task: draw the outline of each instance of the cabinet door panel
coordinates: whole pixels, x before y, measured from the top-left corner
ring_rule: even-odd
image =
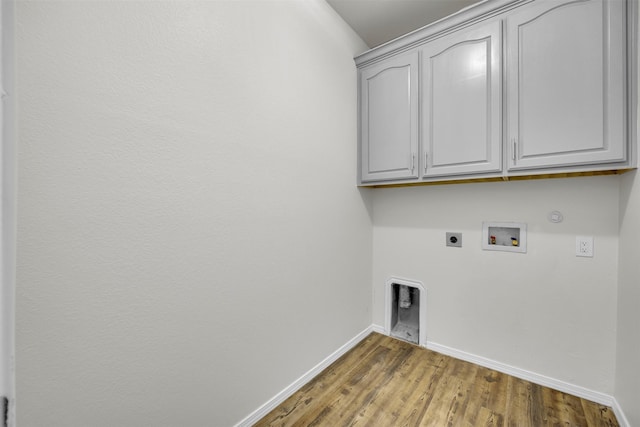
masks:
[[[625,81],[623,41],[624,27],[624,2],[617,0],[537,1],[508,16],[506,21],[508,54],[508,145],[510,170],[622,161],[626,159],[626,142],[624,128],[624,87]]]
[[[417,178],[418,122],[418,52],[412,52],[362,70],[361,75],[361,181],[369,181]]]
[[[423,94],[423,149],[426,161],[422,166],[423,177],[501,171],[501,61],[500,22],[494,22],[467,30],[463,30],[427,44],[422,50],[424,85]]]

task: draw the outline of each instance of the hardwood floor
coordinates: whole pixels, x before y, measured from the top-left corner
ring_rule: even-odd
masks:
[[[611,408],[438,353],[373,332],[364,340],[253,426],[355,426],[499,426],[530,427],[547,426],[619,426]]]

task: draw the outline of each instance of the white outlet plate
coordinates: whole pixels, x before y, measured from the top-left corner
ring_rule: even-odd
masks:
[[[591,236],[576,236],[576,256],[581,257],[593,257],[594,250],[593,237]]]

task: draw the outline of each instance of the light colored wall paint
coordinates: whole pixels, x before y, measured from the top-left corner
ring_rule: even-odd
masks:
[[[640,370],[637,365],[640,358],[640,334],[637,329],[640,324],[640,264],[638,244],[640,240],[640,175],[635,171],[623,176],[621,181],[620,198],[619,268],[618,307],[615,391],[614,396],[630,426],[640,426]],[[638,132],[640,120],[640,111],[636,111],[637,115],[632,132],[639,139]],[[640,9],[635,1],[636,16],[640,21]],[[640,68],[640,57],[636,71]],[[638,47],[637,41],[634,46],[637,51]]]
[[[640,177],[635,171],[624,176],[621,185],[620,209],[621,219],[620,225],[618,311],[616,375],[615,384],[615,398],[627,417],[630,426],[640,425],[640,372],[637,365],[640,358],[640,335],[637,328],[640,323],[640,263],[637,243],[640,239]]]
[[[1,265],[0,272],[2,276],[0,290],[0,364],[0,393],[9,399],[8,425],[13,427],[13,406],[15,394],[15,373],[13,367],[15,340],[14,300],[15,290],[15,230],[16,224],[15,211],[16,201],[15,152],[16,148],[15,133],[15,105],[16,101],[14,81],[14,1],[4,1],[0,4],[1,40],[1,46],[2,58],[0,62],[1,68],[3,96],[1,103],[2,116],[1,120],[2,124],[1,183],[2,202],[1,225]]]
[[[239,421],[370,324],[372,227],[365,193],[356,189],[356,72],[352,56],[367,48],[323,1],[109,2],[18,2],[17,48],[19,157],[17,303],[17,420],[21,426],[226,426]]]
[[[422,281],[427,289],[427,340],[439,344],[602,393],[612,394],[614,373],[618,236],[618,202],[619,176],[548,180],[383,189],[376,189],[373,196],[374,218],[374,296],[373,311],[375,324],[384,325],[384,283],[391,275]],[[482,221],[513,221],[526,223],[528,227],[528,252],[524,254],[481,250]],[[594,235],[595,258],[576,258],[575,253],[575,235]],[[463,248],[445,247],[445,235],[447,231],[463,233]],[[557,224],[547,221],[547,213],[559,209],[564,215],[564,222]]]

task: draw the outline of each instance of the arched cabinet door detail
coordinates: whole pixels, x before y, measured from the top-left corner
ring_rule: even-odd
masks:
[[[498,172],[502,170],[501,144],[501,22],[493,22],[448,35],[425,45],[421,50],[423,86],[422,97],[422,137],[423,163],[422,176],[428,177],[491,172]]]
[[[418,148],[418,53],[414,51],[390,59],[361,70],[360,79],[360,116],[361,120],[360,135],[361,140],[360,159],[361,182],[418,178]]]
[[[592,0],[566,0],[562,1],[539,1],[522,6],[506,17],[507,63],[507,144],[509,170],[531,169],[625,161],[627,156],[625,126],[625,17],[623,1]]]
[[[632,77],[637,73],[638,49],[637,22],[638,4],[636,0],[493,0],[483,2],[364,53],[355,58],[359,80],[359,100],[358,185],[365,186],[408,185],[453,181],[531,179],[543,176],[578,176],[586,174],[612,174],[638,167],[638,152],[634,118],[637,114],[638,88]]]

